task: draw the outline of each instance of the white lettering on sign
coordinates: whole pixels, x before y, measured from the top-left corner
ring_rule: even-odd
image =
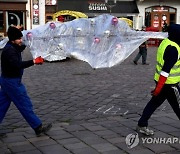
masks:
[[[89,10],[107,10],[107,8],[105,4],[97,3],[90,3],[89,6]]]

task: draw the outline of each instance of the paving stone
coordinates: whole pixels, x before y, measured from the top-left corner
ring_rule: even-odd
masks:
[[[3,154],[11,154],[11,153],[10,149],[6,146],[1,144],[0,147],[0,152]]]
[[[140,149],[138,150],[131,150],[133,151],[129,150],[128,153],[131,154],[154,154],[154,152],[148,149]]]
[[[176,128],[168,125],[161,125],[159,126],[154,126],[155,129],[156,127],[156,129],[167,133],[170,132],[176,132],[180,130]]]
[[[88,131],[80,131],[76,132],[72,132],[72,134],[81,139],[89,137],[96,137],[98,136],[93,133],[94,132]]]
[[[66,130],[70,132],[73,131],[81,131],[86,129],[79,125],[71,125],[66,127],[65,125]]]
[[[99,154],[99,152],[98,152],[94,149],[90,147],[86,147],[88,148],[82,148],[78,149],[80,148],[76,149],[72,149],[72,152],[75,154]]]
[[[46,146],[56,144],[58,143],[54,140],[52,139],[43,139],[45,140],[33,141],[31,142],[34,146],[38,148],[38,147],[43,146],[45,146],[48,145]]]
[[[30,143],[26,141],[27,142],[20,142],[10,143],[8,146],[8,147],[12,152],[13,153],[22,152],[35,150],[36,148]]]
[[[68,144],[64,145],[66,148],[71,150],[76,149],[87,148],[89,146],[82,142],[78,142],[80,143],[76,143]]]
[[[180,153],[179,149],[178,151],[176,150],[174,151],[167,152],[165,153],[161,153],[164,154],[179,154]]]
[[[145,144],[142,146],[144,146],[151,150],[155,153],[161,153],[166,152],[170,152],[175,150],[176,149],[168,145],[164,144]]]
[[[160,117],[156,120],[159,121],[165,124],[169,124],[177,122],[179,120],[175,120],[166,116],[167,117]],[[166,113],[166,115],[167,115],[167,114]]]
[[[9,136],[5,138],[2,138],[2,139],[4,143],[8,143],[21,142],[26,141],[26,138],[23,136]]]
[[[58,144],[54,145],[52,145],[40,147],[38,148],[41,152],[42,151],[43,154],[71,154],[71,152],[70,152],[60,145]]]
[[[96,136],[97,137],[85,137],[81,139],[82,141],[89,145],[98,144],[102,143],[106,143],[108,142],[104,139],[100,137]]]
[[[123,137],[118,137],[114,138],[111,138],[107,140],[113,144],[115,144],[125,142],[125,138]]]
[[[179,152],[180,150],[180,143],[175,143],[177,144],[171,144],[170,146],[173,148],[178,150]]]
[[[98,135],[99,136],[104,136],[102,137],[109,136],[113,136],[111,137],[116,136],[118,135],[114,132],[110,130],[103,130],[101,131],[95,131],[94,133]]]
[[[107,129],[103,127],[98,125],[94,125],[96,126],[88,126],[87,129],[91,131],[99,131]]]
[[[38,150],[33,150],[31,151],[19,152],[15,154],[43,154]]]
[[[172,136],[180,138],[180,132],[178,131],[174,131],[176,132],[168,132],[168,134],[172,135]]]
[[[97,150],[99,152],[105,152],[114,150],[118,150],[119,149],[115,146],[109,143],[102,143],[104,144],[100,144],[90,145]]]
[[[121,150],[111,150],[113,151],[102,152],[102,154],[125,154],[127,153]]]

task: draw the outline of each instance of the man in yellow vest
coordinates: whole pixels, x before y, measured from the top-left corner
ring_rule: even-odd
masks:
[[[148,127],[148,121],[151,116],[156,109],[167,99],[173,110],[179,119],[180,119],[180,109],[179,105],[180,101],[180,89],[178,85],[180,81],[180,29],[180,25],[178,24],[173,24],[168,27],[168,38],[164,39],[161,43],[158,49],[157,54],[157,61],[155,73],[154,78],[156,85],[155,89],[152,92],[152,97],[144,109],[144,110],[140,119],[139,118],[137,129],[136,127],[137,132],[147,135],[153,135],[154,133],[152,129],[151,131]]]

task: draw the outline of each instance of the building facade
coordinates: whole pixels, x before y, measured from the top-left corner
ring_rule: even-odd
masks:
[[[163,25],[166,24],[168,25],[174,23],[180,24],[180,1],[178,0],[170,0],[172,1],[166,0],[141,0],[136,2],[139,10],[139,14],[133,19],[137,19],[134,23],[135,27],[137,27],[139,26],[137,21],[139,19],[143,21],[141,22],[147,27],[151,27],[156,28],[160,31],[162,31]]]
[[[117,17],[124,17],[133,20],[133,28],[140,30],[143,24],[144,26],[153,28],[159,31],[162,31],[165,24],[170,25],[168,24],[176,23],[180,24],[180,0],[170,0],[172,1],[166,0],[0,0],[0,33],[6,35],[7,28],[11,25],[20,25],[24,29],[31,29],[44,24],[52,19],[53,14],[59,11],[66,10],[77,11],[81,12],[85,14],[89,17],[94,17],[104,13],[107,13]],[[60,20],[68,21],[73,19],[72,17],[66,14],[66,15],[57,18],[56,20]]]

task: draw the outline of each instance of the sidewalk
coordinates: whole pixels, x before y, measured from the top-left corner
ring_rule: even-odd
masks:
[[[34,132],[22,117],[19,112],[12,103],[10,108],[3,122],[0,126],[0,132],[8,132],[7,138],[0,138],[0,154],[151,154],[155,153],[160,154],[180,154],[180,123],[167,101],[155,112],[149,121],[149,126],[155,131],[155,135],[151,139],[141,135],[135,140],[140,139],[138,145],[132,148],[128,148],[125,140],[128,134],[136,134],[135,130],[138,120],[145,106],[151,97],[150,92],[154,88],[153,74],[154,76],[156,48],[151,46],[148,50],[148,58],[147,62],[151,65],[142,65],[140,59],[138,65],[134,65],[132,61],[138,51],[135,52],[121,64],[111,68],[93,70],[87,63],[73,59],[63,62],[54,62],[52,63],[46,62],[42,65],[29,68],[25,70],[23,80],[29,95],[33,102],[36,114],[46,123],[53,122],[53,127],[47,134],[40,137],[36,137]],[[23,54],[24,59],[31,59],[29,52]],[[154,138],[160,141],[161,143],[154,142]]]

